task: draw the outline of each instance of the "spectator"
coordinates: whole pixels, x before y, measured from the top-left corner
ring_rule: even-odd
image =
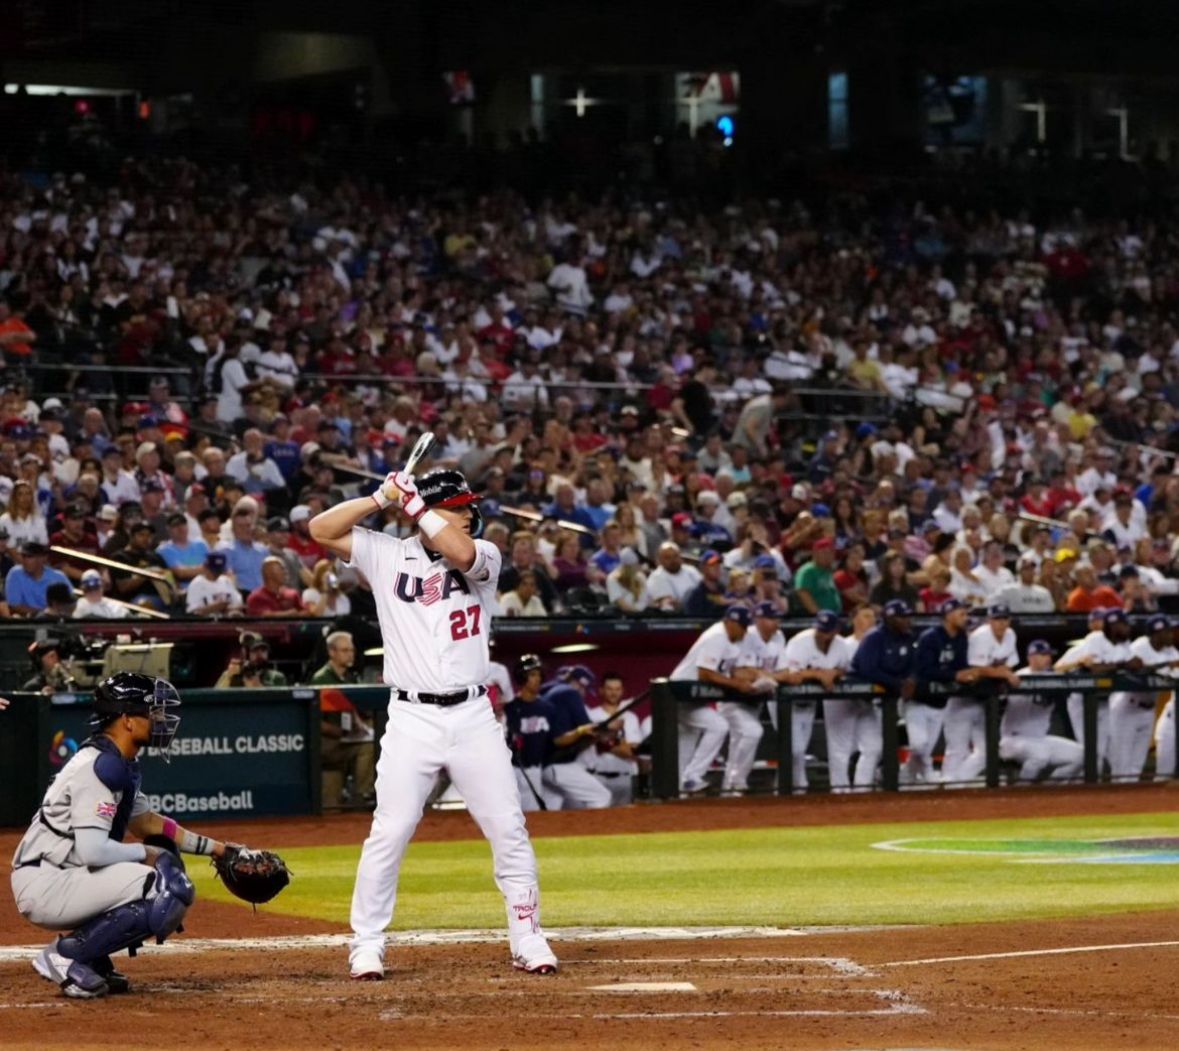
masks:
[[[310,506],[301,504],[292,508],[289,517],[291,532],[287,544],[308,570],[312,568],[328,554],[310,535],[308,523],[312,515]]]
[[[48,549],[44,544],[33,540],[25,540],[21,546],[20,564],[12,567],[5,577],[5,599],[13,616],[20,617],[34,617],[48,605],[48,587],[54,584],[63,584],[69,587],[69,580],[63,573],[47,566]]]
[[[249,593],[246,603],[246,612],[253,617],[277,618],[302,617],[307,615],[300,594],[293,588],[286,586],[286,569],[282,561],[272,556],[266,556],[261,565],[262,584]]]
[[[823,609],[838,613],[843,610],[842,597],[836,585],[832,568],[835,558],[835,541],[825,536],[816,540],[811,547],[811,560],[801,567],[794,576],[795,596],[805,611],[813,616]]]
[[[325,806],[339,806],[344,802],[343,793],[347,779],[352,781],[350,800],[357,802],[370,803],[375,796],[375,745],[372,725],[341,690],[325,688],[357,683],[359,679],[355,669],[356,649],[352,634],[338,630],[328,635],[326,640],[328,661],[310,677],[310,685],[320,686],[321,734],[322,799]]]
[[[556,572],[555,585],[559,593],[564,594],[576,588],[585,588],[590,582],[591,570],[598,578],[602,576],[599,570],[589,565],[585,558],[583,546],[575,533],[563,531],[557,543],[553,566]]]
[[[104,596],[102,576],[97,570],[91,569],[83,573],[80,583],[82,595],[75,604],[73,614],[75,619],[95,618],[100,619],[125,619],[128,615],[127,607],[112,601]]]
[[[19,545],[27,541],[34,541],[43,545],[48,544],[48,535],[45,517],[38,508],[34,490],[30,483],[22,479],[15,482],[12,488],[7,508],[0,516],[0,527],[7,530],[10,542]]]
[[[178,582],[181,593],[185,592],[190,581],[202,573],[206,556],[209,549],[202,539],[189,540],[188,518],[184,513],[176,511],[168,515],[167,520],[169,539],[158,548],[158,554]]]
[[[622,531],[617,521],[610,519],[602,528],[601,532],[602,546],[590,557],[590,561],[600,572],[605,577],[618,567],[621,561],[622,541]]]
[[[49,585],[46,592],[47,599],[45,608],[36,615],[38,620],[62,621],[72,619],[75,614],[75,600],[72,585],[58,582]]]
[[[226,464],[226,474],[240,482],[248,494],[264,493],[274,490],[285,489],[286,481],[278,465],[265,452],[265,438],[261,430],[249,427],[242,436],[243,450],[230,457]]]
[[[256,540],[256,513],[247,507],[239,505],[233,512],[230,521],[231,539],[220,544],[219,549],[226,552],[230,569],[239,588],[248,593],[258,590],[263,584],[262,566],[265,560],[271,556],[266,545]],[[280,559],[276,559],[283,572],[284,581],[287,571],[285,563]]]
[[[619,611],[625,613],[642,613],[650,603],[646,581],[647,577],[640,567],[638,556],[632,548],[626,547],[621,550],[619,565],[609,573],[606,580],[607,596],[610,603]]]
[[[869,601],[870,591],[869,578],[865,563],[865,552],[862,543],[852,543],[846,549],[842,564],[833,574],[833,581],[839,592],[843,610],[853,611]],[[949,575],[947,571],[946,576],[947,582]]]
[[[191,581],[185,596],[185,606],[188,613],[201,616],[215,616],[240,612],[243,606],[241,593],[231,575],[227,571],[229,558],[224,551],[217,550],[206,553],[201,574]]]
[[[1072,613],[1087,613],[1097,609],[1122,608],[1123,604],[1122,596],[1112,588],[1098,583],[1097,575],[1091,563],[1087,561],[1077,563],[1073,570],[1076,586],[1068,594],[1066,609]]]
[[[174,597],[174,588],[164,581],[130,571],[112,570],[112,585],[117,597],[138,604],[161,610],[170,605]],[[137,521],[130,529],[126,548],[112,555],[114,560],[137,569],[148,569],[162,574],[167,571],[167,564],[153,548],[154,537],[151,525],[143,521]]]
[[[682,612],[687,598],[692,591],[703,579],[696,569],[684,563],[678,545],[668,540],[659,546],[658,553],[659,566],[649,575],[647,583],[648,591],[651,600],[650,607],[665,612]]]
[[[352,605],[348,596],[342,589],[340,579],[331,560],[323,559],[317,563],[313,572],[311,585],[302,592],[302,601],[309,615],[315,617],[329,617],[334,618],[346,616],[351,613]]]
[[[537,574],[533,571],[524,571],[518,575],[516,587],[500,596],[501,613],[508,617],[543,617],[549,615],[537,593]]]
[[[313,571],[308,571],[290,546],[291,530],[288,520],[281,516],[273,516],[266,522],[266,545],[269,555],[280,559],[286,568],[287,582],[288,586],[299,588],[311,585]]]

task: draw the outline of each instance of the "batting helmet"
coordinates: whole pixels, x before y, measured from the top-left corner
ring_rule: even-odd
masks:
[[[149,718],[151,726],[149,745],[159,750],[166,762],[169,758],[168,749],[179,727],[180,715],[170,710],[180,707],[179,694],[171,683],[166,680],[137,673],[119,672],[100,683],[94,690],[93,714],[90,721],[92,729],[99,730],[121,715],[131,715]]]
[[[427,473],[416,480],[418,492],[428,508],[456,509],[469,506],[471,513],[470,533],[472,537],[481,536],[483,521],[477,504],[478,498],[461,472],[453,469],[438,469]]]
[[[518,658],[515,670],[515,678],[518,683],[523,684],[533,671],[539,672],[543,671],[540,657],[535,654],[525,654]]]

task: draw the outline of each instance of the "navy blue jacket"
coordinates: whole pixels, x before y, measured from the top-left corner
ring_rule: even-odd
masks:
[[[925,688],[928,683],[954,683],[958,671],[968,667],[968,639],[965,631],[961,631],[952,638],[943,625],[937,625],[924,631],[917,642],[916,676],[918,680],[917,696],[922,702],[934,707],[943,708],[949,698],[945,696],[929,697]]]
[[[852,674],[859,679],[875,683],[893,692],[898,692],[904,680],[914,676],[915,648],[912,634],[899,634],[882,625],[870,630],[863,638],[853,658],[851,669]]]

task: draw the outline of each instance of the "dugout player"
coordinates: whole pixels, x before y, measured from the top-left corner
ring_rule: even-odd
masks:
[[[111,956],[124,949],[133,951],[151,937],[161,942],[178,929],[196,894],[177,851],[218,857],[226,851],[223,843],[185,830],[173,820],[153,811],[141,790],[139,755],[144,747],[168,750],[179,724],[179,695],[168,681],[124,671],[101,682],[94,691],[93,732],[54,778],[13,858],[11,884],[17,908],[28,921],[50,930],[70,932],[56,938],[32,961],[37,973],[60,986],[66,997],[88,999],[129,991],[129,980],[115,969]],[[145,842],[123,843],[127,832]]]
[[[1020,763],[1019,780],[1031,783],[1047,771],[1048,776],[1066,780],[1077,778],[1084,767],[1084,750],[1077,741],[1049,734],[1053,697],[1017,692],[1008,695],[1000,729],[999,751],[1001,760]],[[1039,676],[1052,674],[1052,648],[1046,640],[1038,639],[1028,645],[1028,664],[1017,672],[1017,676],[1034,675]]]
[[[961,600],[952,597],[939,607],[943,622],[926,630],[918,640],[915,659],[917,684],[913,698],[905,704],[904,715],[910,755],[905,769],[910,783],[936,783],[938,779],[933,768],[933,752],[942,729],[947,698],[930,690],[932,684],[973,684],[979,677],[979,670],[968,667],[968,644],[966,629],[969,617],[969,607]]]
[[[611,792],[588,769],[584,754],[595,743],[597,726],[585,707],[585,694],[595,681],[592,671],[587,667],[579,665],[559,669],[555,681],[543,687],[542,698],[552,706],[551,723],[551,747],[543,772],[544,795],[550,809],[602,809],[611,806]]]
[[[598,698],[598,706],[588,709],[590,717],[599,728],[599,736],[594,748],[585,753],[586,765],[611,793],[613,806],[633,803],[635,778],[640,769],[638,750],[649,734],[649,716],[642,720],[635,710],[626,711],[618,720],[614,717],[623,702],[624,682],[617,672],[606,672],[602,678]]]
[[[526,830],[510,754],[487,697],[490,627],[502,557],[497,546],[479,538],[483,526],[475,495],[460,471],[435,469],[418,480],[404,471],[391,473],[372,496],[348,500],[316,516],[309,525],[312,538],[364,574],[373,590],[384,650],[384,680],[391,688],[388,722],[377,767],[376,804],[371,830],[364,844],[352,900],[350,968],[354,980],[380,980],[384,975],[385,931],[392,919],[401,860],[439,773],[445,769],[491,845],[496,883],[505,898],[512,963],[518,969],[537,974],[555,973],[558,964],[541,929],[536,859]],[[404,540],[362,527],[362,521],[396,503],[417,524],[416,534]]]
[[[876,699],[866,698],[825,699],[823,704],[829,776],[832,792],[870,791],[875,783],[876,773],[883,751],[883,728],[881,707]],[[876,625],[876,613],[872,606],[863,605],[852,615],[852,633],[841,638],[849,670],[862,641]],[[850,768],[854,757],[854,771]]]
[[[1109,699],[1109,757],[1111,776],[1116,779],[1138,780],[1144,768],[1154,727],[1158,692],[1149,690],[1140,692],[1114,692]],[[1154,614],[1148,620],[1146,633],[1135,640],[1130,646],[1132,654],[1141,661],[1141,666],[1159,675],[1175,676],[1179,653],[1173,643],[1173,622],[1164,614]]]
[[[742,694],[753,693],[753,684],[748,678],[735,675],[741,655],[741,645],[752,622],[750,610],[743,606],[730,606],[720,620],[703,631],[669,677],[671,681],[705,682]],[[705,777],[725,741],[730,725],[710,702],[680,703],[678,710],[679,736],[679,765],[682,791],[689,793],[701,792],[708,787]]]
[[[503,707],[507,736],[522,809],[526,811],[548,809],[548,800],[544,799],[542,785],[543,769],[551,753],[553,707],[541,697],[542,667],[540,658],[532,653],[520,657],[516,665],[516,692],[514,698]]]
[[[779,625],[779,611],[772,602],[763,602],[753,608],[753,630],[747,631],[740,645],[737,676],[745,675],[752,683],[759,696],[769,695],[769,712],[772,724],[777,725],[778,707],[776,696],[777,675],[787,646]],[[760,715],[761,701],[752,699],[719,702],[716,709],[729,725],[729,743],[722,783],[722,795],[739,795],[748,790],[748,779],[755,761],[757,748],[764,733]]]

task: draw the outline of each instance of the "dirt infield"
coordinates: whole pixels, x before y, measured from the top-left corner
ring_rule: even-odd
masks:
[[[129,997],[90,1003],[68,1002],[32,971],[21,945],[35,945],[39,934],[16,915],[8,893],[0,893],[0,1047],[84,1050],[141,1045],[157,1049],[234,1048],[266,1037],[276,1049],[462,1048],[467,1051],[513,1048],[771,1049],[938,1048],[977,1051],[1148,1051],[1179,1048],[1179,910],[1099,918],[960,926],[754,932],[758,936],[706,937],[707,932],[570,932],[557,943],[563,972],[549,979],[512,972],[503,940],[401,945],[390,952],[390,975],[381,985],[346,981],[342,931],[331,924],[201,902],[184,935],[125,964],[137,990]],[[1170,810],[1179,798],[1170,786],[1109,790],[924,793],[919,796],[739,802],[716,801],[585,814],[532,815],[529,822],[536,836],[685,829]],[[221,829],[235,838],[284,846],[359,841],[368,825],[360,815],[301,822],[252,822]],[[430,839],[468,838],[473,829],[464,813],[429,814],[420,833]],[[16,834],[0,833],[4,876]]]

